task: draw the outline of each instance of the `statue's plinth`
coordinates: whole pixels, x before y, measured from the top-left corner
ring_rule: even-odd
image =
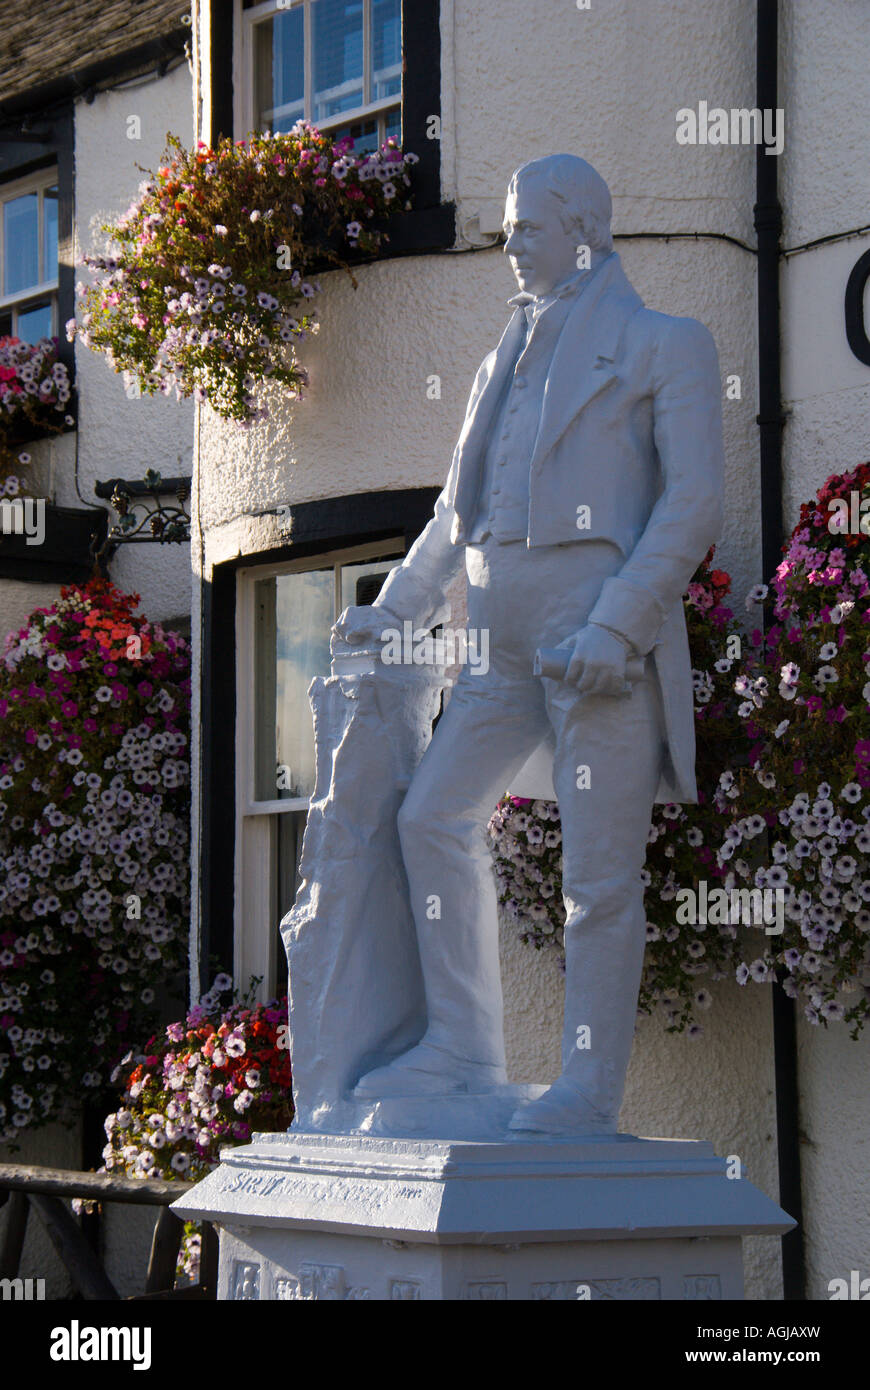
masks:
[[[293,1132],[257,1135],[250,1145],[225,1151],[219,1167],[172,1207],[180,1217],[215,1221],[220,1227],[219,1299],[414,1299],[437,1300],[488,1299],[740,1299],[743,1295],[741,1237],[747,1234],[781,1235],[795,1223],[744,1177],[727,1177],[728,1164],[704,1142],[614,1136],[600,1139],[481,1142]]]

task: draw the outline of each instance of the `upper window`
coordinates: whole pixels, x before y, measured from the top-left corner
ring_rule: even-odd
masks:
[[[0,187],[0,336],[12,335],[30,343],[57,332],[58,247],[58,192],[56,171],[48,171]]]
[[[337,137],[352,135],[358,152],[376,148],[390,136],[401,137],[402,51],[401,0],[273,0],[244,9],[243,40],[247,129],[285,133],[302,118]]]

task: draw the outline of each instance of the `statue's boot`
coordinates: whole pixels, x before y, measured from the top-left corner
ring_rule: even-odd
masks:
[[[506,1082],[506,1074],[502,1067],[459,1059],[441,1049],[421,1042],[390,1064],[373,1070],[363,1076],[357,1084],[354,1094],[357,1098],[372,1099],[433,1095],[485,1093]]]
[[[616,1134],[618,1118],[597,1108],[564,1076],[557,1080],[540,1098],[522,1103],[513,1116],[509,1124],[510,1130],[579,1137]]]

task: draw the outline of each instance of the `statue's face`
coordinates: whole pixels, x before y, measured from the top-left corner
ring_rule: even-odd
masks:
[[[544,295],[577,270],[577,247],[582,241],[579,229],[567,233],[559,217],[560,205],[538,178],[520,180],[515,192],[509,194],[505,209],[504,228],[507,238],[504,250],[510,259],[513,271],[521,289],[536,296]]]

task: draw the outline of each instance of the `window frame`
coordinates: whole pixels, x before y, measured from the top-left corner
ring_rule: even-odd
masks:
[[[254,29],[266,19],[303,7],[305,57],[304,62],[304,119],[314,121],[312,57],[313,52],[311,0],[293,0],[290,4],[279,6],[278,0],[264,0],[258,5],[245,8],[242,0],[236,0],[236,32],[240,37],[240,58],[242,81],[238,84],[237,117],[246,133],[256,128]],[[363,6],[363,104],[314,123],[325,132],[374,118],[377,124],[379,145],[385,137],[383,117],[392,110],[402,111],[401,62],[400,67],[400,89],[397,94],[376,100],[371,99],[370,85],[371,71],[371,7],[375,0],[360,0]]]
[[[256,800],[256,586],[258,581],[284,575],[334,568],[333,612],[337,617],[341,602],[341,567],[380,560],[387,562],[402,559],[408,548],[407,538],[400,533],[379,540],[352,542],[291,560],[254,562],[240,566],[235,573],[236,593],[235,649],[236,655],[234,746],[235,750],[234,919],[233,976],[244,988],[252,977],[261,979],[264,996],[269,996],[277,973],[279,941],[277,927],[283,912],[276,898],[276,816],[291,814],[302,818],[310,806],[310,796]]]
[[[427,137],[432,117],[442,118],[440,0],[402,0],[402,50],[401,139],[403,147],[419,155],[413,176],[414,209],[395,213],[390,220],[389,239],[370,260],[385,260],[403,256],[453,250],[456,240],[455,203],[441,200],[442,140]],[[242,0],[233,0],[233,4],[210,5],[204,47],[208,53],[209,94],[208,118],[201,137],[214,146],[223,138],[247,138],[250,128],[243,123],[243,104],[246,79],[241,58]]]
[[[198,627],[200,635],[200,672],[195,766],[197,786],[192,815],[193,857],[196,865],[191,920],[192,999],[211,986],[214,970],[233,971],[240,913],[236,901],[235,861],[237,836],[236,781],[237,672],[241,663],[236,646],[237,570],[280,563],[290,559],[315,558],[327,552],[378,541],[381,545],[403,539],[407,551],[430,521],[441,488],[430,486],[342,494],[292,503],[286,515],[289,537],[267,550],[225,558],[208,566],[196,574]]]
[[[48,336],[59,336],[59,319],[61,231],[60,211],[61,195],[59,165],[55,163],[22,177],[9,179],[0,184],[0,287],[2,287],[5,265],[5,205],[19,197],[34,193],[38,194],[38,216],[37,220],[38,262],[42,277],[37,284],[11,294],[0,293],[0,314],[12,313],[12,336],[19,336],[18,325],[19,314],[31,306],[48,299],[51,305],[52,323]],[[45,249],[44,193],[49,188],[57,189],[58,246],[54,277],[46,278],[44,261]]]

